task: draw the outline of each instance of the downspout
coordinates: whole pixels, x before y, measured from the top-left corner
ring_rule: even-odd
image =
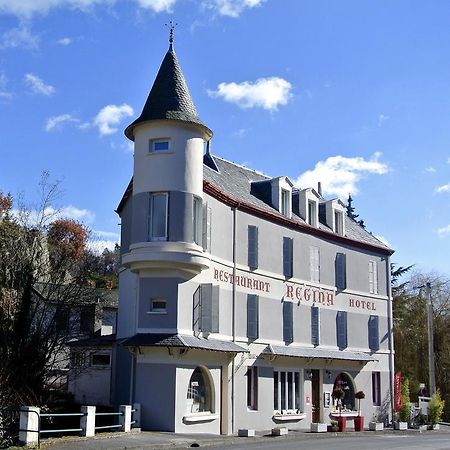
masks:
[[[236,300],[236,217],[237,205],[232,207],[233,217],[232,242],[233,275],[232,294],[232,341],[235,342],[236,340],[235,320]],[[234,435],[235,427],[235,363],[236,353],[232,359],[231,394],[231,431]]]
[[[393,426],[395,412],[394,407],[394,354],[393,331],[393,310],[392,305],[393,299],[392,299],[391,276],[391,269],[390,257],[387,257],[386,262],[386,282],[388,301],[388,335],[389,357],[389,377],[390,393],[391,415],[391,423]]]

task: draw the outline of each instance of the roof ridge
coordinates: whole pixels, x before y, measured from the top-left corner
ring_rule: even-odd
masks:
[[[211,155],[213,158],[221,160],[225,162],[241,168],[254,173],[261,176],[267,177],[268,179],[272,179],[273,177],[255,169],[252,169],[247,167],[242,164],[239,164],[233,161],[228,160],[225,158],[214,155]]]

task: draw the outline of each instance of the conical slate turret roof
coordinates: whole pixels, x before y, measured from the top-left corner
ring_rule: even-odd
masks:
[[[167,119],[197,124],[205,128],[207,133],[213,135],[210,129],[203,123],[199,117],[192,99],[180,66],[172,45],[170,47],[164,58],[140,116],[125,129],[125,134],[129,139],[134,140],[134,134],[133,130],[136,125],[147,121]]]

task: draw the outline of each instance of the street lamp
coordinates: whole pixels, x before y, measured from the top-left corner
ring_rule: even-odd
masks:
[[[428,282],[424,285],[414,287],[414,289],[419,289],[426,288],[427,321],[428,341],[428,354],[429,376],[429,382],[430,396],[434,395],[436,391],[435,376],[434,344],[433,321],[433,312],[431,300],[431,284],[432,283]]]

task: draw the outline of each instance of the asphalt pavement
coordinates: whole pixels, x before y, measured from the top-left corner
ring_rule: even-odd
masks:
[[[312,450],[325,448],[340,449],[357,449],[361,450],[382,449],[411,450],[415,448],[422,450],[450,450],[450,427],[442,425],[440,431],[429,431],[421,432],[417,430],[397,431],[387,429],[381,432],[366,431],[362,432],[330,433],[313,433],[302,431],[290,431],[287,436],[273,437],[266,433],[260,433],[256,436],[248,438],[233,436],[222,436],[202,434],[182,434],[155,432],[103,433],[91,438],[72,437],[52,439],[46,439],[41,442],[43,448],[50,450],[143,450],[201,448],[209,447],[217,450],[264,449],[294,449],[305,448]]]

